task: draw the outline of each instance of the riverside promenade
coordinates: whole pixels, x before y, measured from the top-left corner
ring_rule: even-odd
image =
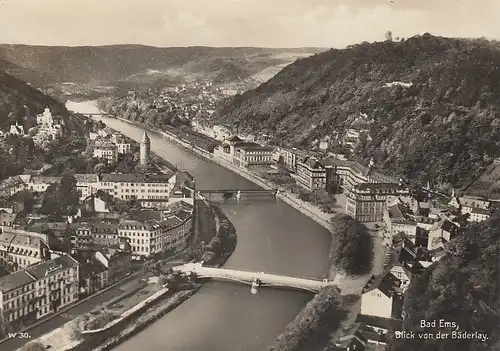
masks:
[[[197,155],[213,162],[239,175],[256,184],[266,190],[273,191],[277,186],[265,180],[253,173],[244,169],[238,167],[222,159],[216,157],[211,153],[192,144],[186,141],[181,139],[175,134],[150,127],[151,130],[172,142],[189,150]],[[299,199],[294,195],[281,190],[276,194],[276,198],[286,203],[300,212],[313,220],[325,228],[330,230],[330,221],[331,215],[323,212],[317,207]],[[121,117],[115,117],[114,118],[133,125],[142,126],[142,124],[130,121]]]

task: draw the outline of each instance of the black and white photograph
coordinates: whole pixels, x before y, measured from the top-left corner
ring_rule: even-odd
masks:
[[[500,0],[0,0],[0,351],[500,351]]]

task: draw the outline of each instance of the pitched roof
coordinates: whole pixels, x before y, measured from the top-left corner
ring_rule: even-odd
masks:
[[[137,173],[115,174],[101,174],[100,181],[103,182],[129,182],[134,183],[132,182],[151,183],[167,183],[171,177],[171,175],[163,174],[147,174],[136,172]]]
[[[61,270],[66,269],[73,267],[78,267],[78,262],[74,259],[67,255],[62,255],[48,261],[45,261],[35,265],[27,268],[26,271],[28,273],[36,279],[40,279],[50,274],[55,273]]]
[[[24,271],[18,271],[0,278],[0,290],[3,294],[8,292],[24,286],[32,283],[36,281],[31,275]]]

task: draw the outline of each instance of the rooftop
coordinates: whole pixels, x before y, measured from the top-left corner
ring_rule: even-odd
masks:
[[[99,179],[97,174],[75,174],[74,176],[77,182],[82,183],[88,182],[97,183]]]
[[[142,183],[167,183],[170,179],[172,175],[162,174],[145,174],[138,172],[134,173],[118,174],[101,174],[100,181],[103,182],[128,182],[135,183],[133,182]]]
[[[0,278],[0,290],[3,294],[21,287],[32,283],[36,281],[33,277],[24,271],[18,271]]]
[[[64,269],[73,268],[78,266],[78,262],[74,259],[67,255],[63,255],[27,268],[26,271],[28,273],[32,276],[37,279],[41,279],[49,275],[60,271]]]

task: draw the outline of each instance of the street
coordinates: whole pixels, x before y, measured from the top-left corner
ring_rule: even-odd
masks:
[[[140,284],[138,280],[145,278],[146,275],[142,274],[137,274],[139,275],[129,277],[116,286],[81,303],[73,307],[59,315],[53,317],[31,329],[26,331],[33,340],[59,327],[78,316],[89,312],[99,306],[107,304],[121,295],[134,290]],[[0,349],[3,351],[13,351],[21,347],[29,341],[30,339],[12,338],[0,344]]]

